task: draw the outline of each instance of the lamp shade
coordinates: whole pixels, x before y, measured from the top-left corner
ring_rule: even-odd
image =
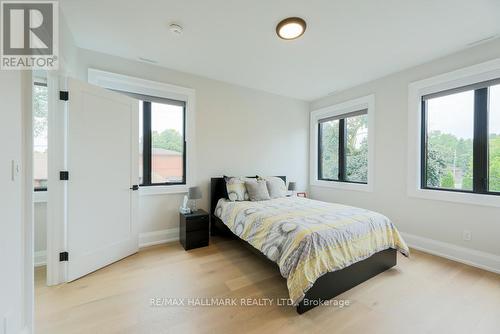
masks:
[[[297,190],[296,189],[296,182],[289,182],[288,190],[293,191]]]
[[[196,186],[194,187],[190,187],[188,191],[188,198],[191,200],[200,199],[202,198],[202,194],[200,188]]]

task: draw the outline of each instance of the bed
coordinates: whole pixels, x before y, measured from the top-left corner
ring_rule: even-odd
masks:
[[[363,209],[332,203],[327,203],[299,197],[288,197],[256,202],[245,201],[233,202],[228,200],[224,178],[211,178],[211,204],[210,215],[212,235],[219,234],[236,237],[254,251],[278,266],[281,274],[286,280],[291,302],[301,314],[344,292],[374,276],[396,265],[398,251],[408,257],[408,248],[395,227],[388,218],[378,213]]]

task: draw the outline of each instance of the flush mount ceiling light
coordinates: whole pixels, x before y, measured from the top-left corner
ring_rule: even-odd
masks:
[[[302,18],[296,17],[291,17],[285,19],[278,23],[276,30],[277,35],[281,38],[287,40],[292,40],[297,38],[303,35],[306,29],[306,22]]]

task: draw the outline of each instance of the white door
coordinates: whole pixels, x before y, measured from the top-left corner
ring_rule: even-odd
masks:
[[[138,101],[123,95],[73,79],[67,79],[67,88],[70,96],[67,102],[67,165],[69,176],[67,183],[67,211],[66,222],[68,259],[67,272],[67,281],[72,281],[138,251],[138,224],[136,213],[138,206],[138,192],[130,188],[138,183],[138,131],[139,105]]]

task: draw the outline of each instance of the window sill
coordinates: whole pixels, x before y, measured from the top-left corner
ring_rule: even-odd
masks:
[[[172,185],[170,186],[148,186],[140,187],[139,190],[139,195],[142,196],[158,195],[171,194],[183,194],[188,192],[188,188],[190,188],[186,185]]]
[[[407,194],[411,197],[415,197],[423,199],[444,201],[449,202],[467,204],[485,206],[500,207],[500,196],[496,195],[483,194],[469,193],[457,192],[441,190],[417,189],[413,189]]]
[[[48,196],[47,191],[34,191],[33,194],[33,202],[36,203],[46,203],[47,201]]]
[[[333,181],[315,180],[311,182],[311,186],[323,187],[328,188],[333,188],[342,190],[359,191],[369,192],[373,192],[373,186],[370,184],[364,184],[352,183]]]

